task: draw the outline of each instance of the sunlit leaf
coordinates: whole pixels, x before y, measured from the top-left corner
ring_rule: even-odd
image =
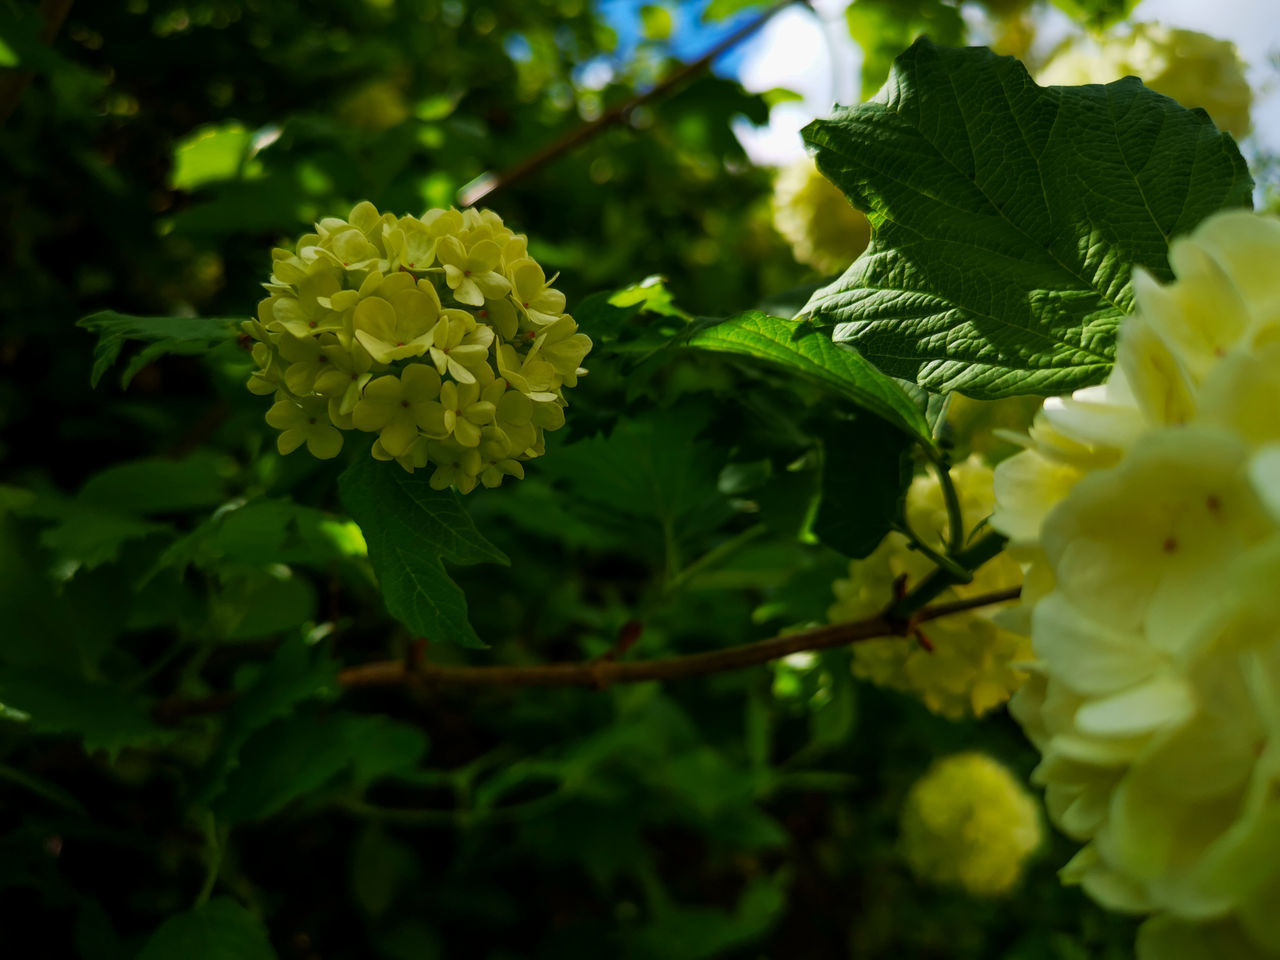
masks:
[[[821,168],[873,222],[871,247],[840,278],[815,294],[804,311],[887,373],[936,391],[958,390],[976,398],[1059,393],[1102,379],[1112,365],[1116,327],[1132,305],[1131,273],[1139,264],[1164,281],[1172,278],[1167,261],[1168,241],[1219,209],[1249,205],[1253,183],[1233,139],[1217,131],[1203,111],[1190,111],[1129,78],[1104,86],[1039,88],[1019,61],[978,48],[947,50],[922,39],[897,60],[891,80],[876,100],[811,123],[804,132]]]
[[[750,311],[699,331],[686,342],[692,347],[742,355],[776,365],[827,388],[918,437],[929,438],[929,430],[920,406],[900,385],[867,362],[857,351],[831,341],[827,334],[803,322],[784,320],[754,311]]]

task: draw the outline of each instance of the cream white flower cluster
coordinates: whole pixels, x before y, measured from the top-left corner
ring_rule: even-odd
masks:
[[[1146,86],[1190,108],[1203,107],[1219,128],[1239,138],[1249,131],[1252,92],[1246,78],[1244,66],[1233,43],[1190,30],[1172,28],[1156,23],[1134,24],[1129,32],[1114,32],[1099,40],[1080,40],[1061,49],[1046,65],[1037,78],[1039,84],[1068,86],[1095,83],[1108,83],[1129,75],[1138,76]]]
[[[430,486],[470,492],[478,483],[497,487],[506,476],[523,477],[522,462],[544,453],[544,432],[564,425],[564,387],[575,386],[592,343],[565,311],[565,299],[528,254],[526,236],[514,234],[493,211],[434,209],[420,217],[396,217],[362,201],[346,219],[325,218],[291,250],[273,250],[274,270],[256,320],[245,323],[257,365],[247,385],[252,392],[276,397],[266,422],[281,431],[277,447],[286,455],[304,444],[319,459],[335,457],[342,447],[344,429],[378,434],[371,451],[375,459],[395,459],[408,472],[434,463]]]
[[[1108,908],[1156,915],[1143,926],[1139,958],[1280,958],[1280,656],[1280,220],[1245,212],[1217,213],[1169,249],[1176,282],[1164,287],[1140,271],[1134,279],[1137,310],[1122,323],[1116,366],[1107,382],[1046,403],[1020,453],[997,467],[995,525],[1032,561],[1021,610],[1031,630],[1035,659],[1032,677],[1010,708],[1044,756],[1033,778],[1045,787],[1050,817],[1085,846],[1062,872]]]
[[[1014,665],[1031,655],[1027,637],[998,627],[985,609],[943,617],[924,626],[917,638],[885,638],[854,643],[854,674],[873,683],[917,695],[931,711],[955,719],[968,715],[979,716],[1005,703],[1027,676]],[[907,537],[894,531],[867,559],[851,561],[848,578],[833,583],[836,601],[827,612],[832,623],[858,620],[881,613],[894,599],[894,586],[901,578],[909,589],[930,573],[935,566],[924,554],[911,548]],[[916,477],[907,493],[906,516],[910,529],[930,547],[941,552],[949,520],[938,478],[930,474]],[[974,456],[950,469],[965,521],[972,527],[988,517],[994,506],[992,470]],[[939,597],[938,602],[948,602],[1019,585],[1023,573],[1015,560],[1002,553],[982,566],[969,584],[954,587]]]
[[[826,274],[842,272],[863,252],[870,240],[870,224],[865,215],[854,207],[839,189],[820,173],[812,159],[805,158],[780,171],[776,179],[772,207],[775,227],[791,246],[796,260]]]
[[[908,791],[901,814],[901,851],[916,878],[941,886],[957,887],[977,897],[997,897],[1010,893],[1020,881],[1026,863],[1043,841],[1043,829],[1037,804],[1018,779],[994,759],[982,753],[968,752],[941,757]]]

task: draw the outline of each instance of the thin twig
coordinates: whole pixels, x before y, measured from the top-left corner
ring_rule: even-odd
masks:
[[[1013,588],[926,608],[908,620],[883,614],[860,621],[824,626],[725,649],[640,662],[621,662],[606,660],[555,663],[529,666],[466,666],[423,663],[414,671],[402,660],[390,660],[354,666],[339,672],[339,683],[346,688],[397,685],[412,683],[505,687],[576,686],[603,688],[613,684],[665,680],[753,667],[795,653],[835,648],[868,639],[905,636],[919,624],[951,614],[1016,599],[1021,588]]]
[[[925,607],[929,602],[952,586],[971,581],[973,573],[1003,550],[1007,540],[1000,533],[992,532],[977,539],[969,547],[955,555],[954,561],[965,573],[964,578],[959,578],[946,568],[938,567],[891,607],[891,614],[901,620],[910,619],[917,611],[937,609]]]
[[[418,684],[484,687],[559,687],[576,686],[603,689],[613,684],[665,680],[754,667],[795,653],[832,649],[868,639],[911,636],[922,623],[954,614],[1017,599],[1022,589],[1015,587],[900,613],[893,609],[860,621],[823,626],[724,649],[639,662],[619,662],[611,658],[524,666],[486,665],[447,665],[402,659],[377,661],[349,667],[339,672],[337,681],[344,689]],[[197,700],[170,700],[159,705],[154,713],[160,722],[172,723],[186,717],[221,712],[234,702],[234,693],[223,693]],[[908,598],[927,588],[935,596],[950,584],[926,580]]]
[[[798,2],[808,3],[808,0],[782,0],[716,45],[701,57],[673,71],[649,90],[604,112],[596,119],[573,129],[557,140],[496,175],[486,174],[458,193],[458,203],[468,208],[498,191],[528,176],[614,125],[627,122],[636,108],[668,93],[707,68],[721,55],[756,32],[778,12]]]

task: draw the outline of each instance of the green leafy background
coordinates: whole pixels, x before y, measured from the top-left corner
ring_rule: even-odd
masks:
[[[881,227],[872,255],[836,280],[797,264],[769,221],[770,172],[750,165],[729,125],[767,117],[767,99],[705,73],[491,199],[557,281],[596,347],[561,430],[524,481],[459,500],[354,448],[336,463],[277,454],[230,320],[252,314],[272,247],[363,198],[401,213],[447,204],[476,176],[514,164],[674,69],[670,5],[651,5],[638,46],[626,54],[595,6],[578,0],[462,0],[436,3],[153,0],[74,5],[53,45],[43,45],[35,2],[0,3],[0,169],[4,283],[0,284],[0,922],[7,943],[41,943],[42,955],[90,958],[654,958],[772,957],[1123,958],[1131,955],[1132,921],[1105,915],[1055,877],[1071,845],[1051,837],[1010,901],[983,902],[916,882],[898,857],[895,822],[904,792],[938,754],[987,749],[1025,777],[1036,758],[1008,718],[951,724],[909,699],[854,682],[846,650],[737,673],[607,690],[341,686],[342,670],[372,660],[516,665],[601,657],[640,630],[630,658],[708,651],[824,621],[832,583],[887,530],[920,451],[952,444],[934,388],[962,384],[978,395],[1010,392],[1012,371],[1036,367],[1040,391],[1097,378],[1116,319],[1055,272],[1047,288],[1088,318],[1094,360],[989,337],[971,357],[949,339],[972,315],[922,316],[925,352],[892,362],[844,311],[904,255],[886,219],[892,213],[970,238],[961,263],[976,285],[1010,282],[974,244],[1009,244],[988,147],[1046,104],[1011,63],[914,47],[887,101],[853,108],[809,130],[822,166]],[[1177,178],[1159,178],[1157,220],[1167,232],[1248,194],[1239,158],[1199,118],[1170,111],[1123,84],[1090,101],[1164,128]],[[960,41],[956,4],[858,0],[848,22],[865,49],[868,94],[920,31]],[[1013,98],[984,143],[956,103],[946,157],[922,131],[940,107],[924,74],[951,70],[979,97],[1007,89]],[[865,134],[894,162],[960,197],[949,220],[909,182],[891,187],[850,158]],[[1149,230],[1138,253],[1106,245],[1106,290],[1123,303],[1125,256],[1161,268]],[[1114,170],[1095,127],[1081,131],[1088,177]],[[735,27],[766,4],[714,0],[706,18]],[[603,89],[586,88],[576,68],[601,57],[614,68]],[[1071,4],[1100,24],[1124,4]],[[788,319],[816,289],[811,322]],[[1035,185],[1008,178],[1011,201]]]

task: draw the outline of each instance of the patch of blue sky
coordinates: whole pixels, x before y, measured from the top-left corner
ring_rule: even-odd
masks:
[[[709,0],[678,0],[674,3],[654,4],[652,0],[596,0],[596,7],[602,17],[617,33],[619,45],[610,59],[620,63],[629,62],[643,38],[641,8],[650,5],[664,5],[672,15],[673,29],[666,46],[672,55],[681,60],[690,61],[698,58],[760,14],[760,8],[748,9],[723,20],[707,23],[702,17]],[[740,44],[718,57],[712,65],[713,72],[726,77],[738,77],[745,54],[744,45]]]

